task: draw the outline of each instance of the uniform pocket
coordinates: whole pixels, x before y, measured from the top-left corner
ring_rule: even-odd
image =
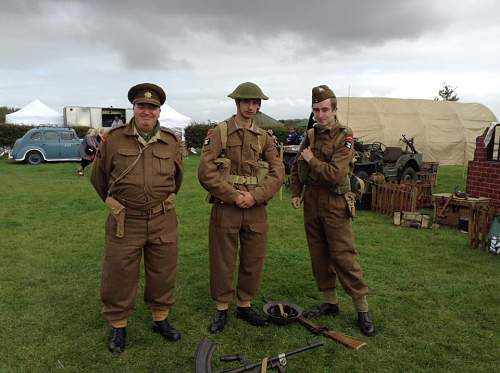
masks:
[[[172,153],[167,150],[159,148],[155,148],[153,151],[153,169],[156,174],[164,175],[168,175],[174,172],[173,159]]]
[[[177,242],[177,230],[167,230],[169,231],[164,231],[160,236],[160,241],[163,243],[173,243]]]
[[[117,150],[116,161],[116,165],[120,172],[120,173],[127,169],[128,167],[132,165],[139,155],[139,150],[136,148],[122,148]]]
[[[228,137],[228,138],[226,146],[226,150],[228,157],[229,158],[236,161],[237,159],[238,163],[241,158],[241,149],[243,144],[241,139],[236,135],[235,135]]]

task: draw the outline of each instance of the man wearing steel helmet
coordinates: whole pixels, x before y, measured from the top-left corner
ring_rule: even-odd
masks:
[[[239,85],[228,97],[233,98],[236,104],[236,115],[218,124],[206,137],[198,170],[198,177],[201,184],[211,195],[212,208],[209,231],[210,288],[217,310],[209,329],[213,333],[222,332],[226,323],[229,305],[236,295],[237,310],[235,315],[255,326],[267,326],[266,320],[251,308],[251,303],[259,288],[267,247],[267,215],[265,205],[279,189],[282,184],[284,176],[284,167],[279,157],[272,137],[266,132],[255,125],[254,118],[261,106],[261,100],[269,99],[255,83],[247,82]],[[239,259],[238,277],[236,289],[233,288],[232,281],[238,255]]]
[[[101,283],[102,315],[112,326],[112,333],[107,347],[111,352],[120,353],[125,350],[127,320],[132,313],[139,280],[141,256],[144,255],[145,278],[144,301],[152,313],[153,330],[167,340],[177,341],[181,334],[166,320],[174,300],[174,294],[178,248],[177,243],[177,220],[174,206],[175,196],[180,187],[183,173],[182,148],[174,133],[159,124],[160,107],[167,99],[162,88],[149,82],[130,87],[128,98],[133,105],[134,116],[126,126],[115,127],[107,133],[107,142],[101,145],[97,153],[91,179],[94,188],[110,210],[105,229],[105,250]]]
[[[352,217],[354,217],[354,201],[349,179],[353,166],[353,133],[351,129],[339,123],[336,116],[337,104],[335,94],[327,85],[312,88],[312,111],[316,122],[315,126],[307,131],[307,135],[300,146],[299,155],[291,168],[291,181],[292,205],[295,209],[300,207],[303,193],[304,211],[304,222],[314,276],[319,290],[323,292],[324,302],[315,309],[305,312],[306,316],[338,315],[339,310],[336,293],[336,283],[337,277],[345,290],[352,299],[358,314],[358,325],[362,333],[368,336],[375,335],[375,328],[368,314],[367,293],[368,289],[363,280],[363,276],[354,245],[352,226]]]

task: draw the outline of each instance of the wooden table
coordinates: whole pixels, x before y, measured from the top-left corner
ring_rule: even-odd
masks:
[[[472,220],[472,213],[477,205],[483,205],[487,206],[491,200],[490,198],[480,197],[474,198],[476,197],[459,198],[449,193],[437,193],[432,195],[434,207],[434,222],[439,224],[459,227],[459,222],[466,225],[464,230],[467,230],[468,226],[468,222]]]

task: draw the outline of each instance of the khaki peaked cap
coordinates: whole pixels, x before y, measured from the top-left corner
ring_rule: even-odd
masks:
[[[150,83],[141,83],[130,88],[128,92],[128,99],[132,104],[143,103],[153,104],[154,105],[159,106],[163,105],[166,99],[166,95],[163,89],[157,85]]]

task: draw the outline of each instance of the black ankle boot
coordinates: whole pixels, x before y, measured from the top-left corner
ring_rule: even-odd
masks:
[[[117,353],[121,353],[125,350],[126,340],[126,327],[122,327],[124,328],[112,328],[112,332],[108,343],[108,348],[110,352]]]
[[[228,311],[226,310],[218,310],[216,314],[213,319],[209,329],[211,333],[215,334],[218,333],[222,332],[225,326],[227,319]]]
[[[368,312],[358,312],[358,318],[357,323],[360,329],[360,330],[364,335],[369,337],[375,335],[375,330],[374,325],[370,318],[369,317]]]
[[[238,307],[236,313],[236,317],[244,320],[254,326],[262,327],[267,326],[268,326],[268,322],[267,321],[264,317],[260,315],[254,310],[250,307]]]
[[[166,320],[159,321],[155,321],[153,325],[153,331],[160,334],[163,338],[173,342],[177,341],[181,338],[181,334],[165,319]]]

